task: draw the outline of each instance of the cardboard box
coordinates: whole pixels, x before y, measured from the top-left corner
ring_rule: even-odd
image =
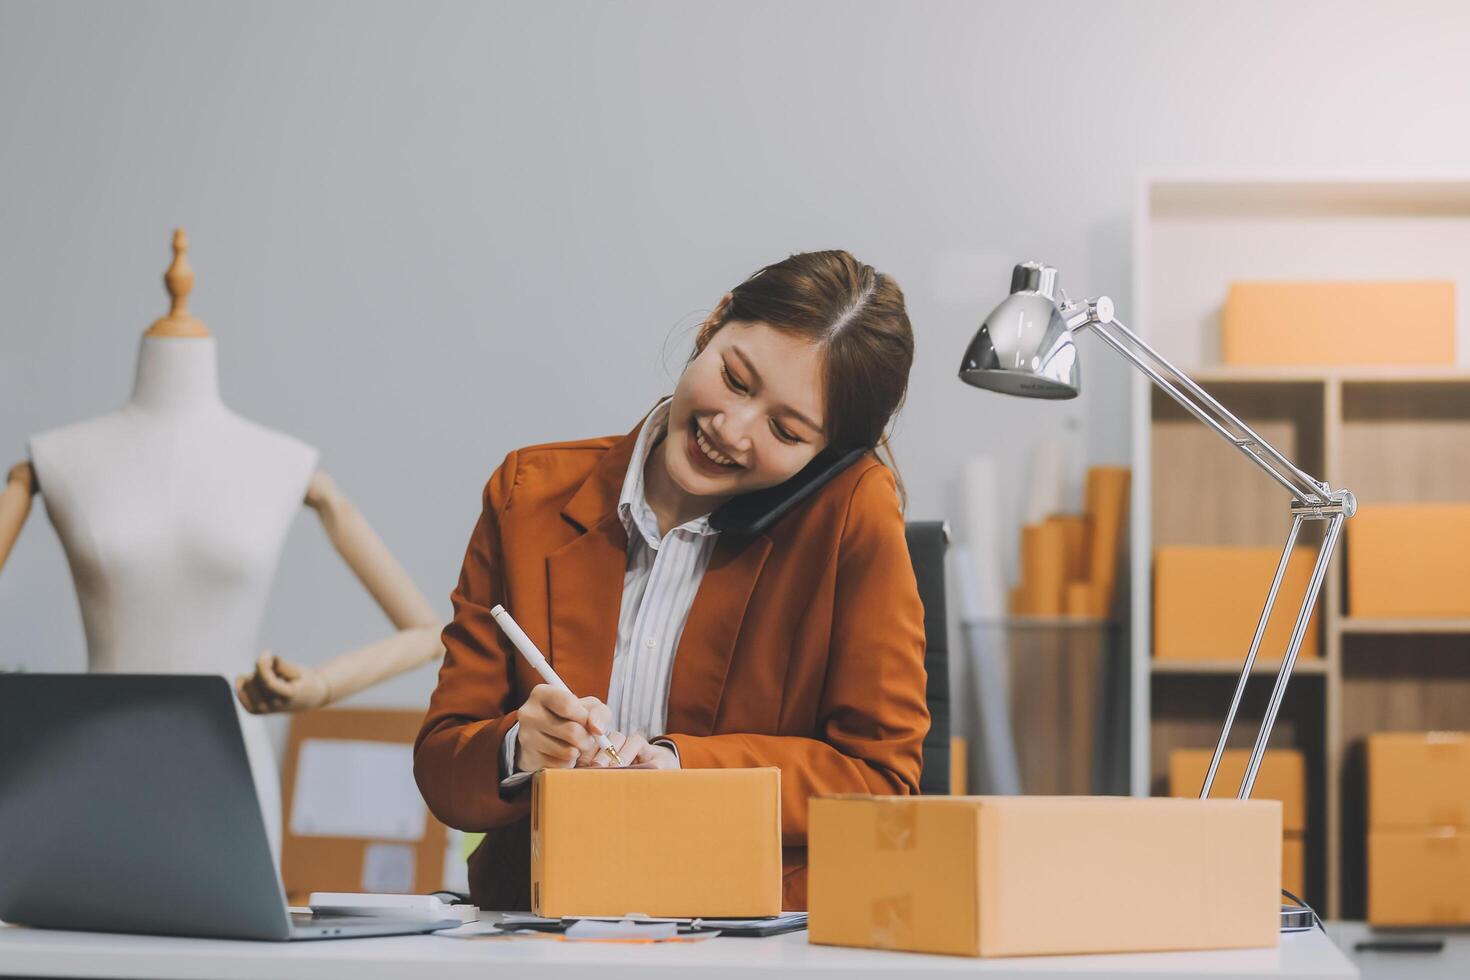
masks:
[[[444,888],[463,877],[463,869],[446,828],[428,813],[412,774],[412,745],[424,718],[421,710],[326,709],[300,713],[291,717],[283,775],[284,830],[281,855],[283,888],[300,905],[312,891],[428,893]]]
[[[1428,830],[1371,830],[1368,836],[1368,922],[1375,926],[1470,925],[1470,832],[1448,828]]]
[[[532,910],[543,916],[648,914],[653,916],[756,917],[781,912],[782,871],[779,769],[773,768],[740,769],[624,770],[588,768],[540,771],[532,779]]]
[[[1348,612],[1355,617],[1470,617],[1470,504],[1464,503],[1363,504],[1347,523]]]
[[[968,787],[968,742],[963,736],[951,736],[950,779],[950,795],[966,795]]]
[[[1086,474],[1084,492],[1084,509],[1088,524],[1088,581],[1093,587],[1094,608],[1098,615],[1106,616],[1112,611],[1123,550],[1129,505],[1130,469],[1123,467],[1090,467]]]
[[[1368,817],[1371,829],[1423,829],[1442,826],[1470,828],[1470,734],[1459,732],[1399,732],[1371,734],[1367,744]]]
[[[1251,799],[1273,799],[1282,802],[1283,831],[1300,833],[1305,830],[1305,757],[1299,749],[1268,749],[1263,756],[1251,794]],[[1213,754],[1213,749],[1175,749],[1169,755],[1169,796],[1187,798],[1198,797]],[[1244,774],[1250,751],[1244,749],[1226,749],[1212,785],[1210,798],[1234,799]]]
[[[838,797],[813,798],[810,811],[808,900],[810,941],[824,944],[978,956],[1091,953],[1275,946],[1278,942],[1281,865],[1281,805],[1275,801],[1140,799],[1121,797]]]
[[[1228,364],[1257,365],[1317,365],[1454,364],[1454,282],[1446,280],[1420,281],[1232,282],[1224,304],[1221,327],[1223,361]]]
[[[1304,839],[1300,833],[1288,831],[1283,834],[1282,849],[1282,888],[1305,900],[1305,854]]]
[[[1154,657],[1161,660],[1224,661],[1244,664],[1281,554],[1279,547],[1162,547],[1155,550],[1154,575]],[[1258,661],[1279,663],[1285,652],[1302,598],[1306,594],[1316,551],[1298,547],[1290,560],[1258,656]],[[1298,658],[1319,657],[1317,615],[1314,609]]]

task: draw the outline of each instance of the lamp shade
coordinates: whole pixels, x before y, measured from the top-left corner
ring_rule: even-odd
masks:
[[[962,380],[973,386],[1025,397],[1056,399],[1076,398],[1080,390],[1080,375],[1073,335],[1055,302],[1056,269],[1030,261],[1014,267],[1010,295],[986,317],[966,350],[959,374]]]

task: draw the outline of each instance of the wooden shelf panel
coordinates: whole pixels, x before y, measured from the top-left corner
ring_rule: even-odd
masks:
[[[1244,661],[1198,661],[1152,660],[1151,673],[1158,675],[1225,675],[1238,676]],[[1299,658],[1291,676],[1308,675],[1326,675],[1328,668],[1327,661],[1319,657],[1309,658]],[[1280,661],[1257,661],[1252,667],[1252,675],[1263,674],[1275,675],[1280,670]]]
[[[1416,384],[1430,383],[1470,384],[1470,371],[1458,365],[1394,366],[1383,365],[1347,366],[1252,366],[1212,365],[1189,370],[1190,377],[1203,385],[1236,383],[1247,384],[1314,383]]]
[[[1343,617],[1338,624],[1339,630],[1345,634],[1411,635],[1418,634],[1470,634],[1470,619],[1410,618],[1371,618]]]

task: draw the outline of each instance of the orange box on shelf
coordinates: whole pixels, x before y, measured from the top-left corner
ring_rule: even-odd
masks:
[[[1278,941],[1281,868],[1281,805],[1275,801],[1144,799],[1119,797],[904,797],[838,796],[812,799],[810,809],[808,902],[811,943],[977,956],[1089,953],[1276,946]],[[1160,908],[1189,910],[1183,915],[1150,914]]]
[[[1470,833],[1451,828],[1412,830],[1371,830],[1368,835],[1368,922],[1374,926],[1429,926],[1470,924]]]
[[[532,903],[535,914],[546,916],[646,914],[675,917],[753,917],[775,915],[781,911],[782,866],[779,769],[773,768],[660,770],[582,769],[538,771],[532,779]]]
[[[1470,734],[1459,732],[1391,732],[1370,734],[1367,744],[1368,817],[1370,829],[1420,829],[1442,826],[1470,828]]]
[[[1348,612],[1352,617],[1377,618],[1408,617],[1470,617],[1470,503],[1363,504],[1347,523]]]
[[[1305,900],[1305,853],[1303,837],[1300,833],[1288,831],[1284,833],[1282,845],[1282,888]]]
[[[1238,282],[1230,284],[1221,319],[1222,357],[1228,365],[1321,365],[1454,364],[1454,282],[1447,280],[1407,281]]]
[[[1273,799],[1282,802],[1283,831],[1298,833],[1305,829],[1305,757],[1299,749],[1269,749],[1264,753],[1251,794],[1251,799]],[[1213,749],[1174,749],[1169,756],[1169,794],[1174,797],[1197,797],[1213,754]],[[1250,752],[1244,749],[1228,749],[1223,755],[1211,789],[1211,798],[1234,798],[1244,774]]]
[[[1282,551],[1271,547],[1160,547],[1154,553],[1154,658],[1164,660],[1224,661],[1244,663]],[[1261,662],[1279,662],[1286,650],[1302,597],[1306,592],[1316,554],[1313,549],[1297,548],[1290,560],[1257,658]],[[1308,658],[1319,656],[1317,616],[1315,612],[1309,621],[1299,657]]]

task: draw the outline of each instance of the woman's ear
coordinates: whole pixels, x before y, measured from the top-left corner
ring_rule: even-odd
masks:
[[[696,337],[695,346],[695,352],[696,356],[704,350],[713,334],[723,325],[728,315],[733,299],[732,293],[727,292],[717,304],[701,325]]]

